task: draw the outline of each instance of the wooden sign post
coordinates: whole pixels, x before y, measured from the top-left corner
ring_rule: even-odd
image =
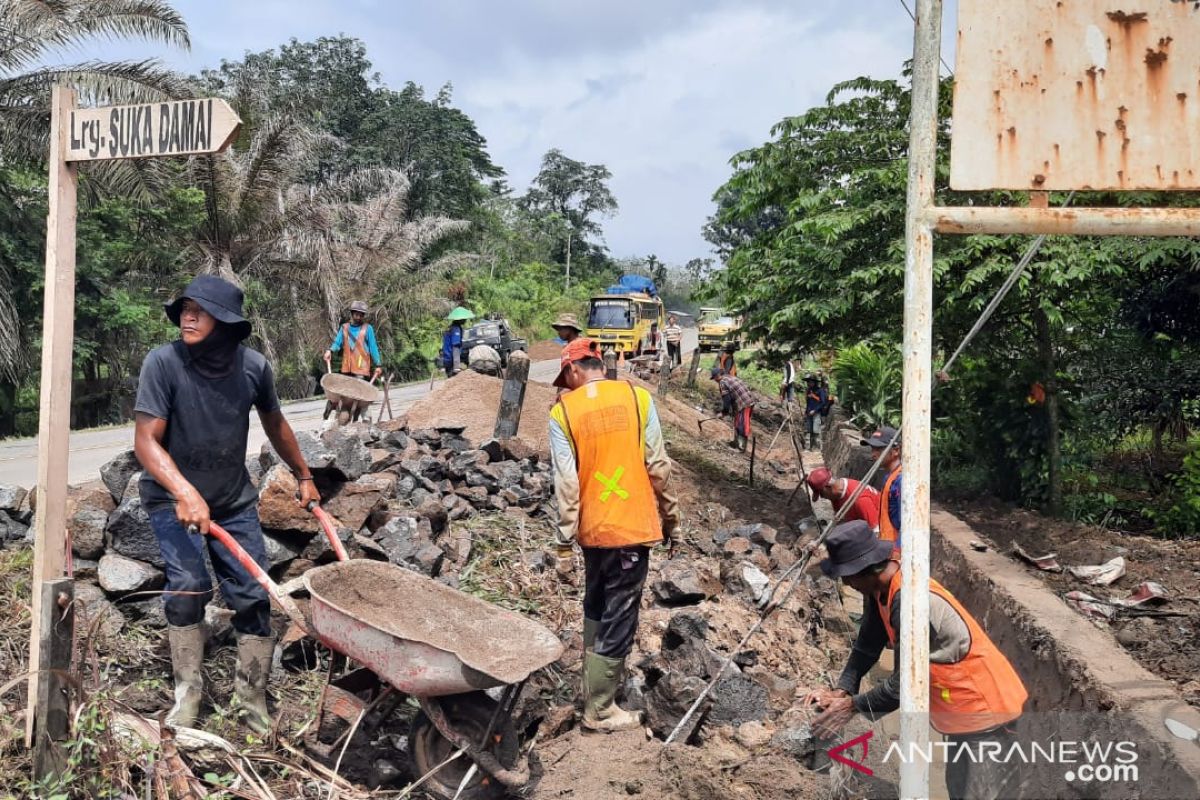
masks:
[[[70,649],[60,647],[65,621],[60,609],[47,606],[43,584],[64,577],[67,543],[65,519],[71,414],[75,294],[77,162],[163,156],[179,156],[220,152],[234,140],[242,122],[223,99],[198,99],[77,110],[75,91],[57,84],[52,88],[47,240],[41,364],[34,562],[32,577],[32,617],[26,736],[29,747],[44,736],[52,740],[67,734],[52,722],[64,716],[50,713],[65,684],[56,676],[69,667]],[[53,638],[44,634],[54,624],[61,628]],[[40,760],[41,764],[53,764],[53,758]]]

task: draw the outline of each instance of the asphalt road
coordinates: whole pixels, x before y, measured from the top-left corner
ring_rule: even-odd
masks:
[[[100,467],[116,455],[133,446],[133,425],[71,432],[68,481],[73,484],[98,479]],[[36,482],[37,464],[37,438],[7,440],[0,444],[0,484],[30,487]],[[322,425],[325,400],[321,399],[284,404],[284,413],[296,431],[318,430]],[[430,382],[425,382],[392,388],[389,393],[393,410],[397,414],[409,407],[430,391]],[[535,362],[531,365],[530,379],[550,383],[558,373],[559,365],[555,359]],[[258,453],[266,439],[260,425],[252,419],[247,454]],[[688,352],[696,345],[696,329],[685,329],[684,350]]]

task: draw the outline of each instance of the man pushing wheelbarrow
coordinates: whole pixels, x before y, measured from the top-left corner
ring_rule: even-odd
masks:
[[[167,718],[168,724],[190,727],[196,723],[203,691],[201,671],[206,635],[202,624],[206,605],[213,596],[213,580],[204,563],[205,546],[226,603],[234,612],[232,623],[238,638],[238,658],[234,689],[249,728],[262,735],[270,728],[265,693],[274,647],[268,595],[228,549],[205,537],[215,521],[265,570],[268,565],[257,509],[258,497],[245,466],[250,409],[255,408],[268,439],[299,482],[298,502],[305,508],[321,499],[292,429],[280,409],[270,365],[262,354],[241,344],[251,334],[251,325],[243,315],[243,294],[237,287],[215,276],[201,275],[175,300],[164,307],[168,318],[180,328],[180,339],[151,351],[143,363],[135,408],[135,452],[144,470],[139,491],[167,570],[164,597],[175,689],[175,703]]]

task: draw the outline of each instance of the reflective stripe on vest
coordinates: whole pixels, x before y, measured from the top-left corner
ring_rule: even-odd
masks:
[[[349,331],[349,323],[344,323],[342,329],[343,343],[341,373],[346,374],[366,376],[370,374],[370,355],[367,351],[366,344],[367,326],[365,322],[360,328],[357,336],[351,339]]]
[[[580,515],[577,539],[582,547],[613,548],[658,542],[662,537],[656,499],[645,464],[644,416],[637,390],[625,381],[602,380],[589,383],[562,396],[561,403],[566,434],[575,454],[580,486]]]
[[[897,477],[902,473],[898,467],[888,477],[880,494],[879,538],[882,540],[895,542],[899,541],[899,532],[891,521],[889,500],[890,490]]]
[[[1001,653],[975,620],[948,591],[935,580],[929,579],[930,593],[944,599],[965,623],[970,634],[970,648],[961,661],[948,664],[930,662],[930,717],[932,726],[943,734],[962,734],[986,731],[1017,719],[1021,714],[1028,695],[1024,685],[1006,657]],[[901,585],[901,572],[896,571],[889,587],[886,604],[880,604],[878,594],[875,599],[891,645],[896,645],[896,634],[891,624],[891,610],[894,598]]]

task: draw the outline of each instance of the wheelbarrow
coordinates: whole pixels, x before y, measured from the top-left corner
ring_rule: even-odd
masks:
[[[331,413],[337,412],[336,420],[339,425],[344,425],[350,422],[359,420],[370,405],[379,399],[380,391],[373,384],[351,375],[329,372],[321,378],[321,385],[327,400],[322,419],[328,419]]]
[[[411,725],[408,741],[413,773],[430,793],[446,799],[489,800],[524,791],[530,784],[530,769],[510,715],[529,676],[557,660],[565,649],[556,635],[541,624],[396,565],[363,559],[348,560],[329,518],[321,508],[313,507],[340,561],[307,571],[301,579],[311,598],[307,615],[224,530],[214,523],[209,532],[230,550],[292,621],[335,653],[364,665],[327,686],[321,708],[356,726],[369,711],[409,695],[421,706]],[[485,691],[503,686],[498,703]]]

